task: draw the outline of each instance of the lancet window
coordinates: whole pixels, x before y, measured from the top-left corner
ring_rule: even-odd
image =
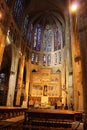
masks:
[[[48,54],[47,59],[47,65],[50,66],[51,62],[51,54]]]
[[[38,50],[36,51],[40,51],[41,43],[41,28],[39,24],[38,24],[35,29],[34,36],[34,40],[33,49]]]
[[[51,51],[52,49],[52,31],[50,26],[48,24],[45,28],[44,32],[43,41],[43,51]]]
[[[23,16],[24,8],[23,4],[23,0],[16,0],[14,5],[13,14],[15,21],[17,24],[20,29],[21,27]]]
[[[26,39],[28,28],[29,18],[28,14],[25,18],[23,27],[22,36],[25,41]]]
[[[61,35],[58,27],[56,26],[55,25],[54,32],[54,51],[56,51],[60,49],[61,49]]]
[[[33,39],[32,41],[33,37],[33,24],[30,24],[28,29],[27,38],[27,45],[30,46],[32,45]]]

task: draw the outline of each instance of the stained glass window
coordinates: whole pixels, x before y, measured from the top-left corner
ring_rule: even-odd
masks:
[[[51,62],[51,56],[52,55],[48,54],[47,59],[47,65],[50,66]]]
[[[23,0],[16,0],[14,6],[14,8],[13,13],[15,21],[20,29],[20,27],[21,27],[23,15],[24,10],[23,5]]]
[[[61,49],[61,37],[60,32],[57,26],[55,26],[54,31],[54,51]]]
[[[52,31],[49,25],[48,24],[45,28],[44,32],[43,41],[43,51],[51,51],[52,47]]]
[[[35,59],[36,64],[38,64],[39,60],[39,55],[37,53]]]
[[[43,54],[43,63],[46,63],[46,56],[47,55]]]
[[[33,31],[33,25],[31,24],[30,23],[27,35],[27,43],[29,47],[32,43]]]
[[[34,63],[35,58],[35,54],[33,53],[32,52],[31,62]]]
[[[35,29],[34,36],[34,42],[33,49],[40,51],[41,41],[41,28],[39,24],[38,24]]]
[[[25,18],[24,23],[22,34],[23,39],[26,40],[26,34],[27,36],[28,26],[29,18],[28,14]]]

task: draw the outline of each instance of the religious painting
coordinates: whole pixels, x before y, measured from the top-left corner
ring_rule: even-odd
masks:
[[[41,85],[39,84],[34,84],[32,87],[32,96],[42,96],[43,92],[43,89]]]
[[[52,85],[48,85],[48,96],[53,97],[58,96],[58,86],[54,84],[50,84]]]

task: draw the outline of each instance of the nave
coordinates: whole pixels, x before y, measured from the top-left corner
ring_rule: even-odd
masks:
[[[87,0],[25,0],[0,0],[0,130],[13,130],[17,129],[30,130],[51,130],[62,129],[60,130],[78,129],[80,130],[87,129]],[[72,10],[73,4],[78,5],[78,8],[73,8],[77,10]]]

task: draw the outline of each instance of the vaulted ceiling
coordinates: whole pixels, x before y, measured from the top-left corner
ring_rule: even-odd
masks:
[[[29,1],[29,5],[28,6],[28,2],[25,3],[27,3],[25,12],[25,16],[27,14],[29,14],[31,21],[37,22],[41,23],[40,22],[43,24],[45,24],[50,21],[50,23],[53,23],[57,21],[57,20],[62,18],[65,19],[65,16],[68,9],[68,0],[31,0]]]
[[[61,24],[63,24],[65,20],[65,17],[68,11],[68,0],[23,0],[24,2],[24,8],[23,17],[26,17],[24,16],[29,15],[29,21],[34,24],[40,23],[40,24],[44,26],[44,25],[49,24],[55,24],[59,22]],[[3,60],[7,61],[8,61],[8,62],[4,62],[2,63],[7,63],[7,65],[9,61],[10,64],[12,62],[8,60],[9,59],[11,59],[11,57],[7,59],[7,54],[8,50],[10,52],[7,48],[5,51],[4,57],[6,57],[6,59]],[[3,64],[2,66],[4,67],[1,69],[5,68]],[[13,0],[15,1],[17,0]]]

